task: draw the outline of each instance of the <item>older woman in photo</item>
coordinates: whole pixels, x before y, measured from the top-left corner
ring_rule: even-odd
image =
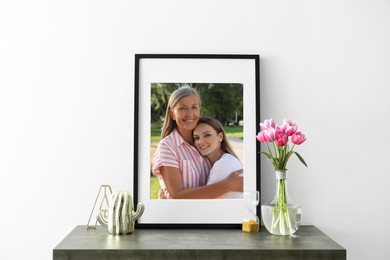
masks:
[[[153,174],[158,176],[161,188],[159,194],[159,199],[205,199],[218,198],[229,192],[242,192],[243,188],[243,179],[240,171],[232,173],[225,180],[212,184],[206,186],[211,165],[210,162],[200,154],[194,146],[193,131],[199,121],[200,113],[201,100],[195,89],[188,87],[181,87],[173,92],[169,99],[161,134],[162,139],[160,142],[154,155],[152,168]]]

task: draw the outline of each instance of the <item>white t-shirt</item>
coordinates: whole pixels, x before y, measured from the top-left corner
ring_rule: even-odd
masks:
[[[222,155],[222,157],[217,161],[216,161],[210,171],[207,183],[207,185],[221,181],[225,179],[233,172],[238,170],[243,169],[243,167],[241,163],[237,158],[232,155],[228,153],[226,153]],[[243,193],[241,192],[230,192],[219,198],[243,198]]]

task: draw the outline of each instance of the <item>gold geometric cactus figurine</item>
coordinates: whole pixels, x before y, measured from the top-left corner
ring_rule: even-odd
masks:
[[[135,209],[132,198],[130,192],[126,191],[118,191],[110,195],[109,209],[101,209],[97,217],[98,222],[104,227],[108,228],[108,232],[114,235],[121,235],[132,234],[134,231],[135,221],[140,218],[144,211],[144,207],[143,203],[138,203]]]
[[[110,195],[112,194],[112,190],[110,185],[101,185],[98,193],[94,204],[88,221],[86,229],[96,229],[97,223],[97,217],[94,226],[90,225],[90,222],[93,214],[95,216],[98,214],[94,214],[94,209],[95,211],[96,204],[99,198],[100,192],[101,194],[102,189],[104,189],[104,194],[99,207],[98,212],[102,209],[103,204],[105,201],[108,209],[109,204],[109,200],[107,192],[108,192],[109,189]]]

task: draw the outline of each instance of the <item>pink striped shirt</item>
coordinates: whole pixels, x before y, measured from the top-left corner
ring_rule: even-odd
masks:
[[[163,193],[165,198],[171,198],[171,197],[160,174],[160,167],[167,166],[177,168],[181,171],[184,188],[191,188],[206,185],[207,183],[208,176],[211,166],[210,162],[205,158],[199,154],[195,147],[186,142],[178,132],[176,128],[172,133],[161,140],[154,155],[152,168],[153,174],[159,177],[160,185],[161,187],[160,194]]]

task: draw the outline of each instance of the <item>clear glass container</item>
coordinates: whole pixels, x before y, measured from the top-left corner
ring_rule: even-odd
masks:
[[[276,170],[276,190],[274,198],[270,202],[266,203],[261,206],[262,215],[262,219],[265,227],[271,234],[278,235],[290,235],[296,232],[301,224],[302,210],[300,206],[290,199],[288,192],[287,177],[287,170]]]

